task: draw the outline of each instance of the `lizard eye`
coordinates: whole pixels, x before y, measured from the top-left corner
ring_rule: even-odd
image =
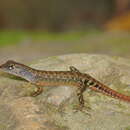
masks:
[[[10,70],[14,69],[14,65],[10,65],[8,66],[9,70]]]

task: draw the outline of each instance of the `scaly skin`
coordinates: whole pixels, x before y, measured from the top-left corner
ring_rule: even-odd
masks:
[[[0,66],[0,69],[4,71],[5,72],[18,76],[30,82],[31,83],[36,85],[38,89],[35,93],[32,94],[32,96],[36,96],[40,94],[42,91],[43,86],[57,86],[61,85],[74,86],[78,88],[78,90],[77,94],[79,98],[79,104],[83,106],[84,104],[83,93],[86,89],[87,88],[97,91],[109,96],[125,101],[130,102],[130,96],[127,96],[117,92],[106,86],[92,77],[88,74],[84,73],[81,73],[79,70],[72,66],[70,67],[70,71],[51,71],[37,70],[22,64],[18,63],[14,61],[7,61],[6,63]]]

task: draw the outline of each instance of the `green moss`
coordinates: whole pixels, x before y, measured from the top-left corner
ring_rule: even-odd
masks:
[[[129,127],[125,128],[125,130],[130,130],[130,126],[127,126]]]
[[[22,40],[31,39],[33,41],[52,40],[50,41],[60,40],[67,41],[71,41],[75,40],[73,41],[79,40],[83,37],[89,35],[87,36],[94,34],[98,34],[101,32],[96,30],[90,31],[90,30],[86,32],[71,32],[59,33],[47,32],[33,31],[35,32],[25,31],[20,31],[16,30],[12,31],[4,30],[2,31],[1,29],[0,34],[0,46],[8,45],[11,44],[15,44],[21,42]]]
[[[11,44],[15,44],[19,42],[23,39],[26,39],[27,37],[26,33],[21,31],[22,32],[18,31],[17,32],[15,31],[0,31],[0,46],[8,45]]]
[[[0,124],[0,130],[7,130],[7,126],[3,124]]]

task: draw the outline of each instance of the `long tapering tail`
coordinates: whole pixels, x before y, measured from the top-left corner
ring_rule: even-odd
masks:
[[[101,83],[98,83],[97,85],[90,87],[91,89],[102,93],[104,94],[112,97],[115,98],[125,101],[130,102],[130,96],[127,96],[118,92],[117,92],[114,90],[106,86]]]

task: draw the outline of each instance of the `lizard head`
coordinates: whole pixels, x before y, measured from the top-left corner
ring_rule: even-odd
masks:
[[[23,64],[15,62],[16,61],[8,60],[7,62],[1,65],[0,64],[0,69],[4,72],[17,76],[18,76],[27,80],[31,80],[29,79],[32,78],[33,74],[33,69]]]
[[[19,75],[19,73],[21,69],[21,65],[20,64],[15,62],[15,61],[10,60],[0,66],[0,69],[5,72],[15,75]]]
[[[0,64],[0,69],[4,71],[5,72],[9,73],[13,73],[13,72],[15,69],[16,64],[15,66],[16,63],[14,61],[10,60],[5,63],[1,65]]]

